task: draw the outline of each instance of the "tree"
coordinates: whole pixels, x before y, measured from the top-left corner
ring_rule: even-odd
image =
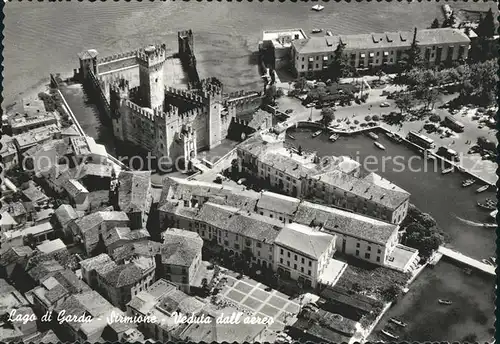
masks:
[[[322,122],[325,127],[328,127],[330,124],[335,118],[335,110],[331,107],[326,107],[328,108],[323,108],[321,112],[322,118]]]
[[[298,150],[298,154],[301,155],[302,155],[302,147],[303,146],[299,145]]]
[[[404,59],[405,65],[405,70],[408,71],[412,69],[413,68],[417,68],[421,66],[422,64],[422,58],[420,49],[418,45],[418,42],[416,38],[417,33],[417,29],[415,29],[413,38],[412,43],[410,47],[406,52],[406,58]]]
[[[395,100],[395,104],[400,110],[402,115],[406,112],[407,112],[414,106],[415,100],[412,94],[408,92],[401,92],[397,94],[396,95],[394,99]]]
[[[298,91],[302,91],[302,90],[306,89],[307,85],[307,82],[305,78],[301,77],[294,82],[294,89]]]
[[[431,29],[435,29],[440,27],[440,24],[438,19],[436,18],[435,18],[430,27]]]
[[[402,289],[398,286],[393,284],[385,288],[381,291],[381,295],[383,299],[387,302],[391,302],[395,301],[400,294],[401,290]]]
[[[476,32],[479,38],[493,38],[495,34],[495,26],[493,14],[491,8],[490,8],[486,14],[486,15],[480,22],[476,30]]]
[[[382,77],[385,75],[384,71],[380,68],[378,69],[377,69],[376,73],[376,77],[377,75],[379,79],[377,80],[380,82]]]
[[[29,233],[28,235],[23,238],[23,241],[24,245],[31,247],[33,249],[35,248],[36,244],[36,240],[33,234]]]
[[[334,57],[332,62],[328,67],[327,74],[330,79],[335,82],[338,82],[340,78],[346,77],[350,75],[351,69],[352,69],[348,62],[347,56],[344,53],[344,51],[346,44],[340,42],[337,47],[334,53]]]

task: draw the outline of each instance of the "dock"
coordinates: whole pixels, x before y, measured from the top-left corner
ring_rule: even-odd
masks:
[[[461,263],[469,266],[473,268],[494,276],[495,274],[495,267],[491,265],[486,264],[456,251],[450,249],[443,246],[438,247],[438,254],[443,255],[439,257],[445,256],[451,259]]]

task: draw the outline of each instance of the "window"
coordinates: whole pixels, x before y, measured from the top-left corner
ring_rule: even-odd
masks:
[[[280,258],[280,263],[283,264],[283,258]]]
[[[301,65],[301,69],[304,69],[304,65]]]
[[[306,58],[302,57],[302,61],[304,61],[304,59]]]
[[[283,249],[280,249],[280,255],[283,255],[284,253]]]
[[[291,262],[287,261],[287,266],[290,267],[290,263]]]
[[[377,251],[378,255],[379,254],[381,253],[381,249],[379,248]]]
[[[371,246],[368,246],[367,249],[369,251],[371,251]]]
[[[239,244],[235,243],[234,246],[234,248],[239,249]]]
[[[305,262],[304,258],[301,258],[301,263],[304,264]]]
[[[259,242],[257,242],[256,245],[257,248],[261,248],[262,246],[263,245]]]
[[[294,264],[294,268],[296,271],[297,267],[297,264]]]
[[[370,253],[365,253],[365,259],[370,259]]]
[[[287,252],[287,257],[290,258],[291,256],[290,252]]]
[[[356,246],[358,249],[360,247],[360,243],[357,243]]]
[[[355,252],[356,256],[359,256],[359,250],[356,250],[356,254]]]
[[[270,217],[273,218],[273,214],[270,214]]]
[[[305,268],[301,267],[301,272],[304,273],[304,269]]]
[[[309,261],[309,264],[308,264],[310,268],[312,265],[312,261]]]
[[[308,275],[311,276],[311,270],[308,270]]]
[[[316,64],[316,68],[319,68],[319,64]]]
[[[376,259],[377,262],[380,262],[380,257],[379,255]]]
[[[297,255],[294,255],[294,260],[297,261],[298,257],[297,259]]]

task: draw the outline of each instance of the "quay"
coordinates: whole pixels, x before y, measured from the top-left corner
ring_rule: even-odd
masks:
[[[443,246],[440,246],[438,249],[437,254],[433,262],[436,263],[444,256],[445,256],[453,260],[471,267],[486,273],[490,275],[495,275],[495,267],[481,262],[474,259],[456,251],[450,249]]]

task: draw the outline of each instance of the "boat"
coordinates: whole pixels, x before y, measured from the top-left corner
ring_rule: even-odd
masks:
[[[486,200],[485,202],[477,202],[477,206],[485,210],[494,211],[497,207],[496,203],[490,200]]]
[[[494,265],[496,265],[496,258],[494,257],[489,257],[490,262]]]
[[[498,212],[498,209],[497,209],[493,211],[489,214],[491,218],[496,219],[496,216]]]
[[[369,135],[372,139],[377,140],[379,138],[377,134],[376,136],[376,134],[372,132],[368,132],[368,137]]]
[[[315,132],[312,134],[312,137],[314,138],[320,135],[322,132],[323,131],[319,130]]]
[[[447,174],[453,171],[454,169],[454,167],[452,167],[442,170],[442,174]]]
[[[312,10],[316,11],[318,12],[323,10],[324,8],[324,6],[320,5],[314,5],[313,7],[312,5]]]
[[[383,330],[381,330],[382,333],[388,337],[392,339],[397,339],[400,337],[395,335],[394,335],[391,333],[387,331]]]
[[[402,327],[406,327],[407,325],[407,324],[399,320],[394,318],[390,318],[390,322],[395,323],[397,325]]]
[[[385,150],[385,148],[382,144],[378,142],[374,142],[374,145],[378,148],[382,150]]]
[[[473,179],[468,179],[464,181],[463,180],[462,185],[463,187],[467,187],[475,183],[475,180]]]
[[[293,140],[295,140],[295,137],[293,135],[289,134],[287,134],[287,138],[288,137]]]
[[[320,33],[324,30],[318,28],[314,28],[312,31],[312,33]]]
[[[476,193],[480,193],[486,191],[489,187],[489,185],[485,185],[481,187],[476,190]]]
[[[339,135],[337,134],[332,134],[329,138],[330,141],[335,142],[339,137]]]
[[[439,299],[438,301],[440,304],[447,305],[451,305],[452,303],[452,301],[448,300]]]
[[[482,262],[487,265],[493,266],[493,264],[487,259],[482,259]]]

